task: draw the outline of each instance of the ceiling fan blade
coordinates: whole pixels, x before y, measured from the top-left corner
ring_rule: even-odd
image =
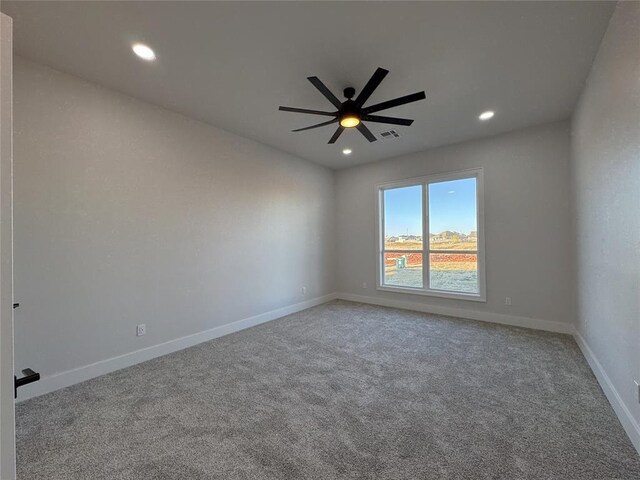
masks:
[[[379,85],[385,77],[389,72],[388,70],[379,67],[374,73],[370,79],[362,90],[358,96],[355,101],[357,105],[361,107],[369,98],[373,92]]]
[[[308,77],[308,80],[328,99],[336,108],[341,109],[342,103],[322,82],[318,77],[312,76],[314,77]]]
[[[331,144],[335,143],[340,135],[341,135],[345,128],[346,127],[340,126],[339,126],[331,138],[328,143]]]
[[[359,123],[356,127],[367,139],[369,142],[373,142],[377,140],[375,136],[372,133],[363,123]]]
[[[338,118],[334,118],[336,119],[329,120],[329,121],[314,125],[298,129],[292,130],[292,132],[297,132],[317,128],[331,124],[338,122]]]
[[[362,114],[367,114],[376,112],[387,109],[421,100],[426,98],[426,95],[424,91],[408,95],[367,107],[362,109]]]
[[[330,112],[314,110],[291,107],[280,106],[279,109],[281,111],[293,112],[298,113],[302,113],[319,115],[332,116],[337,116],[337,112]]]
[[[411,119],[398,118],[374,115],[362,115],[360,120],[366,121],[398,125],[409,126],[415,121]]]

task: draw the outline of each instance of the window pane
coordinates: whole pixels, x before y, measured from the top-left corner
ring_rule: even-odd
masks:
[[[422,185],[384,190],[384,220],[385,250],[422,250],[423,246],[422,241]]]
[[[384,285],[410,287],[419,288],[423,288],[422,263],[422,253],[392,253],[386,252],[384,255]]]
[[[477,269],[477,254],[432,253],[430,255],[430,288],[433,289],[455,292],[474,293],[479,293]]]
[[[464,250],[477,251],[477,213],[476,190],[476,178],[470,178],[429,184],[429,229],[430,235],[429,244],[430,250]]]

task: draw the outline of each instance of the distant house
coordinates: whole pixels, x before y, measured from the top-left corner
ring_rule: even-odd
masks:
[[[435,234],[431,237],[431,241],[434,242],[449,242],[454,240],[455,238],[460,239],[460,234],[452,231],[447,230],[436,234]]]
[[[385,240],[386,243],[395,243],[416,242],[421,242],[422,240],[422,236],[418,235],[402,235],[400,236],[396,236],[386,237]]]
[[[477,241],[477,232],[475,231],[470,232],[468,235],[460,232],[446,230],[437,234],[431,234],[430,236],[431,242],[437,243],[440,242],[468,241]]]

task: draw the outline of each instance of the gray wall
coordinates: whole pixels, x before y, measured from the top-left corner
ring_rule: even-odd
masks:
[[[333,285],[331,254],[334,232],[333,173],[329,170],[193,120],[18,58],[15,67],[15,297],[22,305],[16,312],[16,370],[32,365],[46,376],[330,293]],[[146,323],[147,336],[135,337],[135,324]],[[301,294],[301,286],[309,288],[306,297]]]
[[[338,290],[342,292],[425,304],[496,313],[559,322],[571,322],[573,318],[571,260],[571,233],[569,211],[569,164],[570,148],[569,127],[566,121],[519,131],[477,141],[445,147],[340,171],[336,175],[337,214]],[[487,302],[483,303],[383,292],[375,290],[376,269],[375,216],[375,184],[435,173],[454,171],[483,166],[485,179],[485,218]],[[504,306],[504,298],[512,297],[512,306]],[[363,290],[362,283],[368,283],[368,288]]]
[[[621,2],[615,11],[573,118],[573,150],[571,166],[574,198],[577,258],[577,329],[593,352],[636,422],[640,424],[640,411],[634,379],[640,381],[640,2]]]

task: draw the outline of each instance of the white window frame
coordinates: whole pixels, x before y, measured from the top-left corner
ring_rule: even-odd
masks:
[[[376,186],[376,289],[382,291],[430,296],[453,299],[486,302],[485,252],[484,217],[484,175],[482,167],[458,171],[435,174],[403,180],[383,183]],[[478,293],[453,292],[434,289],[429,287],[429,237],[429,209],[428,184],[433,183],[463,179],[476,178],[476,184],[477,228],[478,228],[477,253],[478,271]],[[384,190],[418,185],[422,186],[423,230],[423,250],[393,250],[393,252],[404,253],[414,253],[421,252],[423,256],[423,288],[384,285],[384,278]]]

